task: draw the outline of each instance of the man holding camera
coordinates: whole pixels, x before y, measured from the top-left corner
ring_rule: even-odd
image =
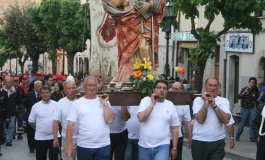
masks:
[[[177,112],[173,103],[165,99],[167,95],[168,89],[168,82],[164,80],[157,80],[153,87],[153,94],[149,97],[142,98],[137,115],[140,122],[140,127],[139,150],[139,160],[161,160],[168,159],[169,155],[171,160],[175,159],[177,154],[178,132],[178,127],[180,124]],[[170,140],[172,137],[172,148],[170,152]]]
[[[192,154],[193,160],[219,159],[223,159],[225,155],[225,149],[224,151],[225,144],[225,140],[226,135],[225,126],[233,123],[233,119],[231,119],[230,105],[228,99],[218,96],[219,84],[218,80],[214,78],[208,78],[205,83],[205,90],[207,91],[202,94],[202,97],[198,97],[194,99],[193,106],[194,122],[193,126],[192,147]],[[233,140],[233,137],[230,138]]]
[[[249,120],[249,127],[250,141],[254,143],[256,138],[253,131],[253,122],[255,118],[256,114],[256,112],[257,100],[259,96],[258,89],[256,85],[257,83],[257,79],[254,77],[250,77],[248,86],[242,88],[238,96],[239,99],[241,99],[241,114],[240,112],[241,118],[240,122],[236,135],[236,140],[238,141],[240,140],[240,136],[242,133],[247,120]]]

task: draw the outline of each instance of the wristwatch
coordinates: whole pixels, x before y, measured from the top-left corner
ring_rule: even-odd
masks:
[[[213,108],[214,109],[218,107],[217,105],[214,105]]]
[[[108,105],[107,101],[104,105],[103,103],[103,106],[108,106]]]

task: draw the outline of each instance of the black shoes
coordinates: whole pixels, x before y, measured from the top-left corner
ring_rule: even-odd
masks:
[[[11,142],[7,142],[6,145],[7,146],[12,146],[12,143]]]
[[[30,153],[34,153],[34,149],[32,149],[31,148]]]
[[[238,137],[236,137],[236,141],[239,141],[241,139]]]
[[[23,136],[19,135],[18,136],[18,140],[22,140],[23,138]]]

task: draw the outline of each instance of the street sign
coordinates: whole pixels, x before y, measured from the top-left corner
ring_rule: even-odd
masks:
[[[175,41],[197,41],[194,36],[194,35],[189,32],[174,32],[173,39]]]

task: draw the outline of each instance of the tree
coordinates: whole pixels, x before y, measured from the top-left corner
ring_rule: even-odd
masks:
[[[90,38],[90,20],[89,3],[84,4],[82,5],[80,4],[80,0],[62,0],[61,3],[61,13],[58,22],[58,28],[60,29],[61,33],[61,37],[59,41],[61,47],[67,52],[68,66],[68,73],[71,73],[73,76],[73,62],[75,54],[79,51],[84,51],[84,47],[85,45],[86,39]]]
[[[38,69],[38,64],[39,54],[43,53],[45,51],[45,47],[43,44],[43,38],[34,31],[28,12],[28,10],[32,10],[37,6],[33,3],[29,3],[24,6],[21,7],[17,4],[10,6],[9,7],[4,13],[5,25],[4,24],[5,33],[7,37],[8,41],[5,48],[12,48],[15,52],[22,70],[23,73],[25,61],[27,60],[27,55],[25,55],[21,52],[20,51],[21,47],[25,47],[27,51],[28,56],[32,59],[33,65],[33,71],[37,71]]]
[[[203,76],[206,63],[207,59],[215,57],[214,48],[218,47],[218,43],[221,39],[219,38],[230,29],[233,28],[246,28],[250,29],[253,34],[257,34],[262,31],[262,25],[260,19],[253,14],[262,12],[265,8],[265,1],[249,0],[204,0],[176,0],[174,4],[174,10],[179,11],[184,15],[186,19],[190,19],[191,23],[191,32],[199,42],[197,48],[191,50],[189,54],[190,60],[197,63],[198,68],[195,72],[196,85],[199,92],[201,91],[203,82]],[[195,19],[200,17],[198,7],[204,7],[204,18],[208,20],[208,22],[205,27],[195,28]],[[217,32],[210,30],[211,26],[218,15],[220,15],[224,18],[223,29]]]
[[[3,28],[0,28],[0,67],[2,71],[2,68],[7,60],[8,59],[4,56],[5,50],[4,46],[5,48],[5,43],[7,39],[7,36],[6,36]]]
[[[44,37],[44,39],[43,43],[47,46],[47,50],[49,53],[49,57],[52,61],[52,67],[53,74],[56,74],[56,63],[57,54],[56,49],[60,47],[59,46],[58,40],[60,37],[60,31],[57,27],[57,24],[59,16],[60,16],[61,0],[43,0],[38,8],[34,8],[36,9],[30,11],[30,15],[32,19],[33,25],[36,32],[42,37]]]

